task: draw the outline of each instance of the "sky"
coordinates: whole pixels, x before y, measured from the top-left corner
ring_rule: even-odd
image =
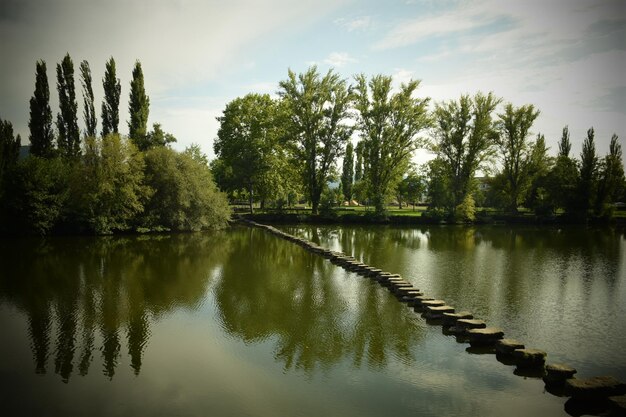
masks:
[[[457,99],[463,94],[490,91],[515,106],[532,104],[542,112],[531,129],[533,136],[543,132],[551,153],[555,155],[563,126],[569,125],[573,155],[578,156],[588,128],[595,127],[597,154],[606,154],[612,133],[617,133],[624,148],[626,135],[626,1],[561,0],[521,1],[483,0],[460,1],[436,0],[361,1],[357,0],[197,0],[0,0],[0,118],[11,122],[26,144],[28,136],[29,100],[34,90],[36,60],[43,59],[47,64],[53,115],[58,112],[55,66],[69,52],[75,66],[79,121],[82,128],[82,99],[77,65],[87,59],[92,70],[99,132],[101,128],[100,110],[105,62],[114,56],[122,86],[120,109],[120,133],[127,134],[129,83],[134,62],[141,61],[150,102],[149,124],[158,123],[179,140],[174,147],[181,150],[195,142],[212,158],[212,145],[219,126],[217,120],[228,102],[250,92],[276,94],[280,80],[286,79],[288,68],[299,73],[316,64],[322,73],[332,69],[350,81],[358,73],[393,75],[396,86],[410,79],[422,80],[416,96],[431,98],[431,103]],[[423,152],[417,152],[418,163],[429,157]]]

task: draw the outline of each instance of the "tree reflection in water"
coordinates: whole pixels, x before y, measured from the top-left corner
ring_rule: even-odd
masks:
[[[142,365],[142,358],[150,336],[150,323],[161,315],[182,307],[195,308],[203,299],[213,271],[229,251],[226,231],[207,234],[128,237],[29,239],[4,240],[0,242],[0,249],[4,255],[0,260],[0,297],[7,299],[27,315],[29,335],[36,373],[46,373],[52,355],[55,373],[68,383],[76,365],[80,376],[86,376],[98,349],[102,358],[104,375],[112,379],[122,354],[122,344],[125,337],[131,368],[138,375]]]

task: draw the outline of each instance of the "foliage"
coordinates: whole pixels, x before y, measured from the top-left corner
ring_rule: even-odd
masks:
[[[220,125],[217,138],[214,143],[214,150],[220,162],[213,169],[221,169],[216,175],[223,190],[234,191],[244,188],[248,194],[250,211],[253,211],[252,204],[258,196],[262,201],[271,196],[279,197],[279,189],[290,183],[291,171],[285,162],[284,149],[281,143],[282,130],[280,120],[280,110],[278,104],[267,95],[249,94],[227,104],[222,116],[218,118]]]
[[[144,184],[144,161],[142,156],[130,141],[122,138],[117,134],[111,134],[103,138],[85,137],[82,161],[75,169],[70,186],[70,211],[77,219],[82,228],[97,234],[108,234],[118,231],[132,230],[135,217],[143,212],[145,200],[152,194],[152,190]]]
[[[352,142],[348,142],[345,153],[343,161],[343,166],[341,180],[341,184],[344,197],[348,202],[352,200],[352,188],[354,180],[354,150]]]
[[[583,142],[581,156],[581,162],[578,183],[578,194],[579,201],[577,205],[580,214],[586,217],[589,210],[594,202],[597,183],[597,158],[595,150],[594,133],[594,129],[590,128],[587,132],[587,136]]]
[[[554,213],[554,208],[550,202],[549,196],[547,192],[546,186],[548,175],[554,163],[554,159],[548,156],[544,136],[539,133],[530,153],[529,169],[530,187],[526,197],[525,206],[535,211],[536,214],[543,215]]]
[[[531,165],[531,145],[527,139],[531,126],[540,113],[531,104],[516,108],[509,102],[505,107],[504,113],[498,115],[500,119],[497,124],[499,131],[496,141],[503,164],[504,187],[502,191],[507,197],[507,205],[510,212],[517,213],[518,206],[524,198],[531,181],[530,171]]]
[[[351,135],[353,129],[345,123],[349,117],[351,95],[345,80],[331,70],[322,78],[314,65],[304,73],[297,75],[289,69],[287,79],[279,83],[279,94],[285,105],[288,116],[287,129],[291,140],[290,147],[294,159],[302,163],[302,175],[304,187],[312,204],[312,213],[317,214],[321,194],[326,184],[329,173],[337,158],[342,155],[343,149]]]
[[[368,82],[363,74],[356,77],[355,96],[355,107],[358,112],[358,127],[364,146],[367,169],[366,178],[370,196],[374,204],[376,213],[380,215],[384,214],[386,201],[408,168],[413,151],[425,142],[417,136],[430,122],[427,113],[428,99],[414,99],[413,94],[419,85],[419,81],[412,81],[401,85],[398,92],[392,94],[391,87],[392,78],[388,76],[376,75]]]
[[[171,134],[164,131],[159,123],[153,123],[153,130],[148,133],[146,137],[146,144],[145,142],[146,149],[150,149],[154,147],[161,147],[168,146],[169,144],[177,142],[177,139]]]
[[[467,194],[461,204],[456,207],[456,219],[465,222],[471,222],[475,220],[475,203],[472,194]]]
[[[121,86],[120,79],[116,77],[116,64],[114,59],[112,56],[105,65],[105,74],[103,79],[104,99],[102,105],[102,112],[101,116],[102,120],[102,136],[104,137],[111,133],[118,133],[119,117],[119,104],[121,92]]]
[[[611,212],[611,208],[610,203],[620,201],[626,188],[626,181],[624,173],[624,167],[622,163],[622,149],[616,134],[613,134],[609,147],[609,152],[601,162],[599,169],[599,173],[598,190],[595,205],[595,215],[605,215]]]
[[[85,125],[85,136],[95,137],[97,133],[97,120],[95,112],[94,99],[94,94],[92,84],[92,79],[90,67],[88,61],[83,60],[80,65],[82,91],[83,97],[83,113]]]
[[[398,184],[396,188],[396,194],[399,204],[399,208],[402,208],[402,203],[404,202],[413,204],[413,209],[415,209],[415,203],[418,202],[426,188],[426,183],[425,178],[421,175],[413,168],[411,168],[403,179]]]
[[[436,170],[430,172],[440,177],[431,177],[431,188],[435,188],[436,206],[447,208],[452,218],[456,217],[456,210],[466,199],[467,195],[473,191],[474,177],[476,172],[484,161],[489,157],[495,143],[496,131],[492,118],[492,113],[500,101],[491,93],[485,96],[479,92],[472,98],[466,95],[462,96],[458,101],[444,102],[436,105],[434,114],[435,122],[433,150],[437,156]]]
[[[15,164],[8,172],[6,187],[6,195],[3,208],[6,214],[4,226],[15,232],[44,235],[52,230],[60,221],[67,198],[69,167],[59,158],[44,158],[31,155]]]
[[[165,147],[156,147],[146,152],[145,156],[146,170],[146,183],[155,192],[147,201],[143,227],[154,230],[159,230],[164,228],[168,230],[199,230],[225,226],[230,214],[226,197],[218,191],[213,180],[210,170],[205,161],[206,157],[191,150],[180,153]]]
[[[128,123],[129,135],[131,139],[140,150],[144,151],[150,148],[150,144],[147,139],[147,126],[149,114],[149,98],[146,94],[144,84],[144,78],[141,63],[136,61],[132,74],[132,78],[130,86],[129,109],[129,113],[130,119]]]
[[[41,60],[36,62],[36,77],[35,90],[30,100],[30,111],[29,128],[30,132],[29,139],[31,145],[30,152],[32,155],[49,158],[53,156],[54,152],[52,120],[52,114],[49,102],[49,88],[45,61]]]
[[[0,117],[0,197],[1,199],[4,189],[4,182],[5,174],[17,161],[21,144],[21,140],[20,135],[14,136],[12,123],[8,121],[2,120]]]
[[[78,126],[77,113],[77,104],[76,100],[73,62],[68,53],[56,67],[57,75],[57,89],[59,97],[59,101],[60,113],[57,114],[56,126],[58,131],[57,146],[61,155],[68,158],[76,158],[80,153],[80,134]]]

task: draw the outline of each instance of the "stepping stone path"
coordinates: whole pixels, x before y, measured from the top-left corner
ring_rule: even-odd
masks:
[[[504,332],[500,328],[488,327],[484,321],[475,319],[470,312],[454,313],[454,308],[446,305],[445,301],[427,297],[400,276],[368,265],[344,253],[327,249],[305,239],[293,236],[279,230],[272,226],[260,224],[246,219],[241,220],[246,223],[265,230],[326,258],[331,262],[349,271],[353,271],[386,287],[417,312],[425,311],[424,317],[441,319],[445,334],[455,334],[458,338],[466,335],[472,348],[479,347],[495,348],[496,353],[511,358],[518,366],[514,373],[532,372],[539,367],[542,373],[547,352],[536,349],[526,349],[522,343],[512,339],[503,339]],[[574,379],[575,369],[563,364],[547,364],[544,379],[547,387],[557,386],[559,390],[572,397],[566,404],[573,402],[585,402],[589,400],[600,400],[613,407],[611,415],[626,415],[626,384],[610,376],[602,376],[585,379]]]

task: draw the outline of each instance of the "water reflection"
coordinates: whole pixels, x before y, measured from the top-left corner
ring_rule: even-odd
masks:
[[[328,369],[346,358],[351,358],[354,367],[360,367],[364,361],[368,366],[378,368],[385,366],[391,354],[408,364],[413,360],[410,347],[420,342],[421,330],[399,302],[379,287],[352,274],[347,274],[324,259],[306,252],[302,248],[258,230],[249,228],[248,235],[241,235],[230,243],[233,249],[222,271],[222,280],[216,285],[215,294],[221,320],[225,329],[248,343],[273,338],[275,359],[283,364],[285,370],[297,369],[311,375],[316,369]]]
[[[202,301],[213,270],[228,252],[228,241],[223,233],[156,237],[53,239],[43,241],[28,239],[0,242],[3,255],[0,261],[0,297],[9,301],[27,316],[28,330],[36,373],[45,374],[51,367],[67,383],[77,367],[78,375],[87,375],[96,354],[101,356],[103,365],[102,374],[112,379],[123,354],[122,345],[124,339],[133,372],[139,374],[142,364],[142,356],[150,338],[150,323],[157,317],[180,307],[196,308]]]

